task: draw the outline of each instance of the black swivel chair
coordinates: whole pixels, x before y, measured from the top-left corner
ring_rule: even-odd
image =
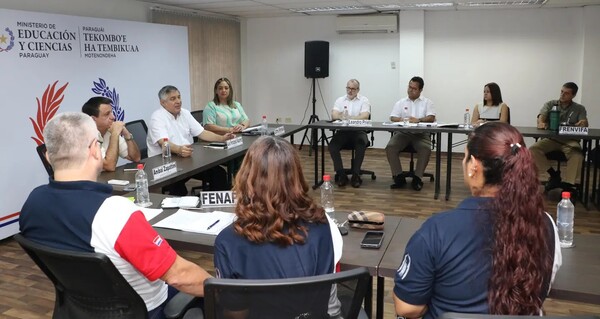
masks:
[[[239,311],[244,313],[244,318],[329,318],[327,312],[331,288],[333,284],[337,285],[337,296],[342,305],[341,318],[352,319],[367,316],[360,308],[367,291],[370,274],[364,266],[354,269],[332,274],[308,277],[280,279],[256,280],[210,278],[205,281],[204,318],[210,319],[229,318],[225,316],[232,311]],[[200,309],[191,309],[183,318],[203,318]]]
[[[55,288],[55,303],[53,319],[97,318],[110,319],[114,318],[125,319],[147,319],[147,310],[143,300],[119,272],[106,255],[98,253],[68,251],[49,247],[27,239],[18,233],[14,238],[37,265],[53,283]],[[167,318],[181,318],[195,298],[183,293],[179,293],[168,304],[164,312]]]
[[[402,176],[411,178],[415,177],[415,171],[414,169],[415,165],[414,160],[414,156],[416,153],[416,151],[412,145],[413,144],[409,144],[400,152],[409,153],[410,155],[409,170],[402,173]],[[434,174],[426,172],[423,173],[423,178],[424,178],[428,177],[432,183],[435,179]],[[436,144],[435,136],[434,134],[430,134],[431,144],[432,149],[435,149],[435,142]]]
[[[132,121],[125,124],[126,129],[132,134],[135,141],[140,151],[141,159],[144,159],[148,157],[148,150],[146,141],[148,129],[146,124],[144,120],[141,119],[139,120]]]
[[[475,314],[459,313],[449,312],[441,315],[438,319],[532,319],[536,318],[559,319],[600,319],[600,317],[596,316],[589,315],[575,316],[546,316],[542,317],[538,315],[525,315],[521,316],[513,315],[501,315],[479,314]]]
[[[202,126],[203,122],[203,110],[198,110],[194,111],[191,111],[191,114]],[[197,137],[193,137],[194,143],[198,142],[198,138]]]
[[[351,150],[351,168],[347,169],[344,170],[345,174],[349,175],[353,174],[354,170],[355,154],[355,150],[354,146],[345,146],[341,148],[343,149],[341,150]],[[375,180],[376,178],[375,172],[370,170],[366,170],[361,168],[360,173],[360,175],[370,175],[372,180]],[[370,141],[367,146],[367,148],[373,145],[374,145],[374,132],[372,131],[367,131],[367,134],[370,134]]]
[[[48,161],[45,155],[46,153],[46,146],[45,144],[41,144],[36,147],[36,150],[50,178],[53,178],[53,173],[54,175],[53,169],[49,162]]]

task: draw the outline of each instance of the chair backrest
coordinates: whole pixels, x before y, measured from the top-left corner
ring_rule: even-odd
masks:
[[[600,317],[596,316],[589,315],[585,316],[548,316],[540,317],[539,315],[521,316],[513,315],[515,316],[507,315],[499,315],[479,314],[475,314],[457,313],[450,312],[442,314],[438,319],[523,319],[528,318],[532,319],[534,318],[557,319],[570,319],[568,318],[576,319],[600,319]]]
[[[52,166],[50,164],[47,159],[45,155],[46,153],[46,148],[45,144],[41,144],[36,147],[36,150],[49,176],[49,177],[53,178],[53,174],[54,174]]]
[[[195,111],[191,111],[191,115],[202,125],[203,125],[203,110],[197,110]],[[198,138],[197,137],[193,137],[194,142],[198,142]]]
[[[508,115],[507,118],[507,123],[510,124],[511,124],[511,118],[510,107],[506,106],[508,107],[506,107]]]
[[[147,310],[143,300],[123,277],[106,255],[98,253],[68,251],[49,247],[27,239],[18,233],[14,238],[38,266],[54,284],[56,294],[53,318],[118,318],[122,319],[129,318],[147,319]]]
[[[146,141],[148,129],[145,121],[140,119],[126,123],[125,125],[128,131],[132,134],[135,141],[140,151],[141,157],[143,159],[148,157],[148,150]]]
[[[191,111],[191,115],[201,124],[203,124],[203,110],[194,110],[196,111]]]
[[[204,313],[206,319],[226,318],[228,313],[240,311],[245,314],[244,318],[329,318],[327,311],[332,287],[335,283],[337,290],[337,297],[341,302],[341,318],[352,319],[357,318],[366,292],[370,274],[366,268],[363,267],[332,274],[308,277],[280,279],[256,280],[212,278],[206,279],[204,287],[205,294]]]

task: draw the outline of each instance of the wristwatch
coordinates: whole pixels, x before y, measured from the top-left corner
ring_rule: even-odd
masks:
[[[133,133],[132,135],[130,132],[129,137],[125,137],[123,138],[127,141],[129,141],[133,140]]]

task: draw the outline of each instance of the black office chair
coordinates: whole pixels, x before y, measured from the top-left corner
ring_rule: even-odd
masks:
[[[135,141],[140,151],[141,159],[144,159],[148,157],[148,150],[146,141],[148,129],[146,124],[144,120],[141,119],[139,120],[132,121],[125,124],[126,129],[132,134]]]
[[[203,125],[203,110],[194,110],[196,111],[191,111],[191,115],[202,125]],[[198,138],[197,137],[193,137],[194,143],[198,142]]]
[[[147,319],[147,310],[143,300],[119,272],[106,255],[98,253],[68,251],[49,247],[27,239],[20,234],[16,234],[14,238],[37,265],[53,283],[55,288],[55,304],[53,318],[57,319],[84,318],[92,318]],[[168,304],[164,312],[167,318],[181,318],[194,300],[194,297],[180,292]]]
[[[600,319],[600,317],[596,316],[589,315],[575,316],[547,316],[541,317],[538,315],[525,315],[521,316],[513,315],[501,315],[479,314],[475,314],[459,313],[449,312],[441,315],[438,319],[525,319],[527,318],[532,319],[536,318],[557,319]]]
[[[367,291],[370,274],[364,266],[354,269],[332,274],[308,277],[280,279],[256,280],[210,278],[205,281],[204,318],[210,319],[227,318],[227,314],[233,311],[239,311],[244,313],[244,318],[330,318],[327,313],[331,289],[333,284],[337,284],[337,296],[341,303],[341,318],[352,319],[367,316],[361,309],[361,305]],[[190,309],[184,318],[201,318],[201,309]]]
[[[45,144],[41,144],[36,147],[36,150],[50,178],[53,178],[53,173],[54,175],[53,169],[51,165],[48,161],[45,155],[47,150]]]
[[[344,169],[345,175],[349,175],[353,174],[354,170],[355,154],[355,149],[353,145],[345,145],[340,149],[345,150],[351,150],[351,167],[348,169]],[[370,175],[372,180],[375,180],[376,178],[374,171],[369,170],[365,170],[361,168],[360,173],[360,175]],[[374,145],[374,131],[368,131],[367,129],[366,133],[371,135],[370,136],[370,141],[367,146],[367,148]],[[368,120],[371,120],[371,114],[369,114],[369,116]]]
[[[414,156],[416,153],[416,151],[412,145],[411,143],[400,152],[409,153],[410,155],[409,170],[402,173],[402,176],[411,178],[415,177],[415,171],[414,169],[415,165],[414,160]],[[432,183],[435,179],[435,175],[431,173],[425,172],[423,174],[423,178],[429,178]],[[430,134],[431,144],[432,150],[435,149],[435,142],[436,144],[435,136],[434,134]],[[392,134],[393,136],[393,131]]]
[[[345,146],[341,148],[343,149],[341,150],[351,150],[351,168],[344,169],[345,175],[349,175],[353,174],[354,170],[355,154],[355,148],[352,146]],[[366,170],[361,168],[360,173],[360,175],[370,175],[372,180],[375,180],[376,178],[375,172],[370,170]],[[374,145],[374,131],[366,131],[370,136],[370,141],[367,146],[367,148],[373,145]]]

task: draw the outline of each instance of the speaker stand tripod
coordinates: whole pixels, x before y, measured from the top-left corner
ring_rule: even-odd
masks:
[[[315,83],[317,78],[312,78],[312,113],[307,124],[311,124],[320,120],[316,112],[316,92],[315,94],[316,87]],[[300,145],[298,150],[301,150],[305,140],[312,146],[309,150],[309,156],[313,155],[312,154],[313,146],[315,149],[318,145],[319,140],[314,140],[316,138],[316,134],[313,134],[312,138],[308,136],[309,128],[306,128]],[[312,141],[316,141],[313,145]],[[325,138],[324,136],[320,138]]]

